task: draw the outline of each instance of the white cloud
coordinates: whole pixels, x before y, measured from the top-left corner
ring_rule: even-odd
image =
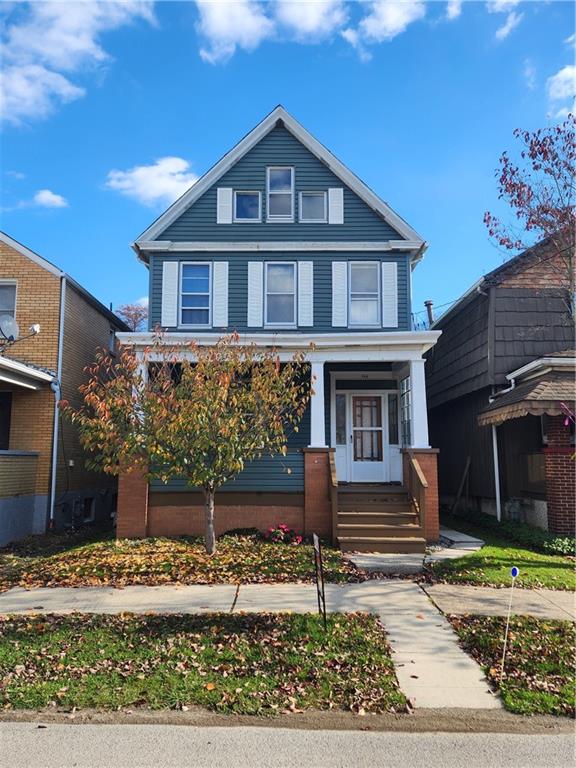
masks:
[[[69,206],[68,201],[62,196],[48,189],[42,189],[35,193],[32,203],[40,207],[53,208],[64,208]]]
[[[25,174],[19,171],[10,170],[6,170],[5,174],[16,180],[23,180],[26,178]]]
[[[121,192],[125,196],[132,198],[145,205],[152,206],[159,204],[170,204],[179,197],[198,180],[198,176],[189,170],[190,164],[182,158],[176,157],[165,157],[158,159],[154,164],[137,166],[125,171],[119,170],[111,170],[108,174],[106,184],[107,188]]]
[[[448,20],[453,20],[457,18],[461,15],[462,9],[462,0],[449,0],[447,4],[446,12],[446,16]]]
[[[554,102],[562,101],[576,96],[576,66],[572,65],[567,65],[552,76],[547,79],[547,91],[550,100]]]
[[[398,0],[372,0],[367,6],[369,11],[361,20],[356,29],[348,28],[342,31],[341,36],[354,47],[363,61],[369,60],[372,56],[366,49],[366,44],[380,43],[391,40],[398,35],[405,31],[410,24],[423,18],[426,13],[426,6],[424,2],[398,2]]]
[[[2,39],[4,68],[0,106],[3,119],[15,124],[48,116],[60,105],[82,97],[86,89],[71,81],[70,76],[108,61],[109,57],[100,44],[100,37],[104,32],[118,28],[138,18],[153,22],[153,3],[149,0],[105,0],[91,1],[79,0],[75,2],[52,2],[16,3],[4,13]]]
[[[223,2],[219,0],[196,0],[200,18],[197,31],[207,40],[207,45],[200,48],[200,55],[203,60],[213,64],[226,61],[234,55],[237,47],[250,51],[258,47],[262,41],[270,37],[274,31],[274,23],[266,16],[263,6],[256,0],[235,0],[235,2]]]
[[[530,59],[526,59],[524,62],[523,73],[526,85],[529,90],[534,90],[536,87],[536,69],[534,65]]]
[[[563,42],[567,45],[574,45],[576,42],[576,33],[574,33],[568,37]]]
[[[521,0],[488,0],[486,3],[487,8],[490,13],[507,13],[521,2]]]
[[[509,35],[519,24],[522,21],[524,14],[512,11],[508,15],[503,25],[497,29],[495,36],[498,41],[506,39]]]
[[[275,7],[275,13],[278,22],[296,34],[297,39],[302,41],[322,39],[330,35],[347,22],[348,13],[343,0],[277,0]]]
[[[149,297],[147,296],[143,296],[136,301],[136,304],[140,305],[140,306],[148,308],[149,306]]]

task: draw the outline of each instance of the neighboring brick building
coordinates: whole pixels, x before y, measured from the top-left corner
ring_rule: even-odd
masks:
[[[93,361],[96,348],[113,345],[116,331],[126,329],[124,323],[66,274],[49,262],[3,233],[0,233],[0,314],[14,317],[20,329],[20,341],[10,346],[0,332],[0,545],[33,532],[43,532],[52,519],[57,527],[84,520],[88,521],[108,517],[115,506],[116,484],[114,480],[87,470],[85,458],[73,426],[60,417],[55,405],[59,397],[78,405],[79,399],[78,387],[85,378],[84,367]],[[30,334],[29,330],[35,323],[40,326],[39,334]]]
[[[563,534],[574,534],[576,523],[574,430],[567,412],[574,409],[576,398],[576,364],[574,320],[571,315],[568,264],[550,248],[543,243],[522,253],[482,278],[432,326],[443,332],[435,348],[429,353],[426,365],[431,436],[434,444],[440,448],[439,477],[441,500],[451,505],[460,489],[462,493],[461,503],[468,508],[527,522]]]

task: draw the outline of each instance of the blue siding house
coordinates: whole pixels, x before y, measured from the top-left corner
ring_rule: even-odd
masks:
[[[419,234],[279,105],[250,132],[144,232],[132,246],[150,275],[150,322],[148,333],[120,334],[121,342],[142,349],[149,345],[154,327],[162,326],[167,344],[191,338],[208,345],[220,336],[237,330],[243,342],[274,347],[287,357],[314,342],[314,350],[307,355],[316,390],[299,433],[291,440],[287,456],[256,461],[218,494],[216,516],[217,531],[287,522],[305,533],[316,531],[350,549],[384,551],[416,551],[438,536],[436,453],[429,445],[423,355],[435,344],[439,332],[411,330],[411,275],[427,248]],[[155,482],[145,491],[145,512],[140,519],[120,492],[118,523],[120,535],[172,535],[202,531],[201,496],[177,481],[165,485]]]

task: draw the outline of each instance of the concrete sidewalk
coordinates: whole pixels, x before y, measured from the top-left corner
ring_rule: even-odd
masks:
[[[434,585],[424,585],[424,590],[444,614],[506,615],[510,598],[510,588],[496,588],[449,584],[438,584]],[[512,607],[513,614],[530,616],[547,619],[576,620],[576,597],[574,592],[544,589],[530,589],[514,588]]]
[[[342,585],[326,585],[327,611],[332,612],[364,611],[377,615],[387,631],[400,687],[415,706],[428,708],[455,707],[476,709],[499,708],[501,703],[491,692],[480,668],[460,647],[451,626],[418,585],[408,581],[390,580],[373,580],[362,583]],[[316,586],[303,584],[248,585],[237,588],[233,585],[191,586],[128,587],[121,590],[110,588],[48,588],[29,590],[18,588],[0,594],[0,613],[69,613],[73,612],[118,613],[124,612],[199,613],[211,611],[242,612],[315,612],[317,608]]]

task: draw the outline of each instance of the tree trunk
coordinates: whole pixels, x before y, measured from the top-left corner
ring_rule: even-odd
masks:
[[[207,553],[211,555],[215,553],[216,549],[216,541],[214,527],[214,503],[215,493],[213,488],[208,487],[204,489],[205,501],[205,545]]]

